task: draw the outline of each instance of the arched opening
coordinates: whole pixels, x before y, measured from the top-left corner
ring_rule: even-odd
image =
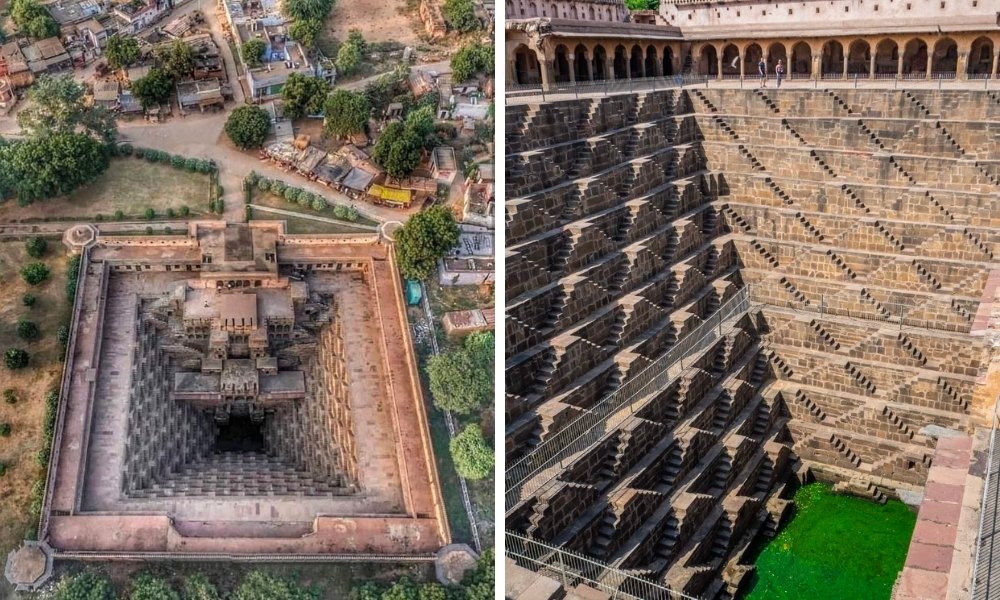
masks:
[[[628,61],[625,48],[621,45],[620,45],[615,48],[614,66],[614,79],[619,80],[628,78]]]
[[[836,78],[842,76],[844,67],[844,53],[842,44],[834,39],[825,43],[822,50],[821,71],[823,78]]]
[[[586,52],[586,48],[580,43],[574,50],[575,61],[574,61],[576,81],[590,81],[590,77]]]
[[[595,14],[594,7],[590,5],[589,10],[589,19],[593,21],[594,19],[595,21]]]
[[[506,5],[506,13],[504,14],[508,15],[508,18],[512,18],[514,15],[514,9],[512,0],[506,0],[505,7]]]
[[[609,78],[609,75],[606,71],[607,54],[602,45],[597,45],[594,50],[594,57],[592,63],[593,80],[605,80]]]
[[[654,77],[658,75],[657,70],[657,50],[652,46],[648,46],[646,50],[645,69],[645,73],[647,77]]]
[[[867,77],[870,71],[871,53],[870,46],[868,42],[864,40],[855,40],[850,44],[848,54],[848,75],[863,75]]]
[[[662,70],[663,76],[674,76],[673,61],[673,53],[671,47],[668,46],[663,49]]]
[[[951,79],[955,78],[957,70],[958,51],[956,42],[950,38],[944,38],[937,41],[934,47],[934,53],[932,59],[932,76],[936,78]]]
[[[559,14],[557,5],[555,3],[551,3],[553,4],[550,4],[550,14],[552,18],[558,18]]]
[[[579,20],[583,19],[582,18],[579,11],[579,7],[577,4],[573,4],[573,15],[574,19]]]
[[[643,53],[641,47],[637,45],[634,45],[631,50],[630,73],[632,78],[639,78],[643,77]]]
[[[570,68],[567,56],[568,50],[565,45],[558,45],[555,50],[555,55],[553,63],[554,75],[554,81],[558,83],[570,82]]]
[[[922,76],[926,75],[927,61],[927,45],[923,40],[916,38],[906,42],[902,59],[902,74],[911,76],[918,75]]]
[[[980,37],[973,41],[968,59],[967,70],[967,74],[979,76],[987,76],[991,74],[993,61],[993,41],[985,37]]]
[[[611,21],[613,20],[612,16],[612,12],[610,7],[609,6],[606,10],[606,19],[607,21]]]
[[[744,49],[744,75],[748,77],[756,77],[758,73],[758,64],[763,56],[763,51],[760,45],[753,43]],[[765,74],[769,69],[769,65],[765,64]]]
[[[810,76],[812,63],[811,48],[807,43],[799,41],[792,48],[792,54],[789,72],[793,76]]]
[[[530,84],[536,84],[541,82],[541,73],[539,64],[535,52],[529,49],[526,45],[522,44],[517,47],[514,54],[515,62],[515,77],[516,83],[523,85]]]
[[[710,76],[718,76],[718,59],[717,52],[714,46],[707,44],[702,47],[699,55],[698,68],[698,74]]]
[[[739,50],[734,44],[730,44],[724,47],[722,58],[722,72],[723,76],[738,76],[740,72],[739,59]]]
[[[537,17],[538,13],[537,6],[535,2],[530,2],[529,4],[528,15],[531,17]]]
[[[785,46],[781,43],[773,43],[768,49],[766,61],[769,69],[773,72],[779,60],[780,60],[785,69],[785,73],[788,74],[788,63]]]
[[[876,45],[875,70],[876,75],[896,75],[898,71],[899,53],[897,43],[891,39],[884,39]]]

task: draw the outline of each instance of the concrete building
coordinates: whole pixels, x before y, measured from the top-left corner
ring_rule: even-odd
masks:
[[[237,26],[241,45],[254,38],[265,41],[265,49],[262,66],[247,70],[247,81],[250,87],[252,97],[258,101],[272,99],[280,96],[281,90],[291,74],[296,73],[307,75],[315,75],[315,69],[298,43],[288,37],[286,29],[283,25],[266,26],[254,21]]]

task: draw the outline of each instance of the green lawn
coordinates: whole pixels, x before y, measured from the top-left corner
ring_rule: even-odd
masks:
[[[286,223],[286,229],[288,233],[293,234],[372,234],[371,230],[352,227],[348,226],[317,221],[305,218],[291,217],[259,210],[254,212],[254,219],[263,220],[284,220]]]
[[[41,201],[22,207],[12,200],[0,203],[0,222],[26,222],[48,220],[66,220],[93,219],[99,214],[109,219],[119,209],[129,217],[140,218],[147,208],[152,207],[160,217],[164,217],[167,209],[179,210],[183,206],[187,206],[193,215],[206,213],[209,194],[210,175],[191,173],[166,165],[133,158],[119,158],[112,161],[109,169],[93,183],[78,190],[68,197]]]

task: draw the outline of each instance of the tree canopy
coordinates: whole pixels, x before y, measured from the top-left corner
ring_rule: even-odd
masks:
[[[391,177],[405,177],[419,166],[423,149],[432,146],[436,140],[432,135],[434,128],[434,107],[423,107],[409,112],[404,123],[392,122],[384,128],[372,150],[372,158],[385,169]]]
[[[348,76],[358,71],[360,67],[367,49],[367,45],[361,33],[357,30],[351,30],[346,41],[339,48],[335,62],[339,74],[343,76]]]
[[[59,25],[44,6],[36,0],[12,0],[9,6],[10,17],[20,30],[30,37],[37,39],[41,39],[56,36],[59,32]]]
[[[293,581],[280,578],[258,571],[251,571],[243,580],[241,584],[230,596],[231,600],[318,600],[318,594],[311,590],[303,588]]]
[[[113,114],[105,108],[98,106],[89,106],[84,102],[85,88],[69,75],[52,76],[44,75],[39,77],[29,91],[27,105],[17,116],[18,124],[29,137],[44,137],[59,133],[76,132],[79,128],[106,142],[113,140],[116,133],[116,127]]]
[[[481,28],[482,24],[478,17],[476,16],[472,0],[445,0],[443,8],[444,15],[449,27],[454,30],[461,32],[473,31]]]
[[[152,68],[146,75],[132,83],[132,92],[144,109],[168,102],[175,86],[171,75],[166,71],[160,68]]]
[[[16,196],[22,204],[67,194],[79,187],[92,181],[107,169],[110,163],[110,153],[107,146],[84,134],[60,132],[47,137],[23,139],[5,146],[0,146],[0,197]]]
[[[323,79],[299,73],[291,73],[282,89],[283,108],[285,116],[293,119],[321,113],[329,90],[329,84]]]
[[[255,68],[263,65],[263,55],[266,48],[265,41],[255,38],[244,43],[241,49],[241,55],[248,68]]]
[[[325,121],[325,127],[328,132],[338,136],[343,136],[364,131],[365,127],[370,116],[371,110],[367,99],[363,94],[337,88],[327,99],[324,107]]]
[[[15,370],[23,368],[28,365],[30,358],[29,354],[25,350],[18,348],[9,348],[4,355],[4,362],[6,367],[11,370]]]
[[[331,11],[334,5],[334,0],[285,0],[282,4],[282,10],[285,15],[291,19],[296,20],[311,20],[324,21]]]
[[[113,589],[109,581],[90,572],[83,572],[72,576],[61,579],[56,587],[53,600],[112,600],[114,596]]]
[[[427,365],[430,388],[435,406],[442,409],[462,414],[467,414],[475,411],[491,402],[494,391],[494,347],[495,341],[493,332],[477,332],[466,337],[461,348],[431,357]]]
[[[161,68],[171,75],[175,80],[179,80],[191,75],[195,66],[195,58],[194,53],[190,46],[181,40],[177,40],[168,46],[160,49],[157,53],[157,58],[160,64]]]
[[[244,149],[258,148],[263,145],[271,126],[270,116],[265,110],[257,106],[246,105],[237,108],[231,113],[225,125],[224,129],[227,135],[239,148]]]
[[[131,587],[128,600],[181,600],[179,594],[170,587],[169,583],[159,578],[143,573],[136,577],[131,583]]]
[[[493,473],[495,460],[493,450],[489,443],[484,439],[481,429],[477,424],[471,423],[450,441],[450,450],[456,470],[463,478],[474,480],[486,478]]]
[[[436,269],[439,260],[458,243],[459,229],[450,210],[443,206],[437,205],[413,215],[396,233],[396,249],[401,271],[404,277],[422,280],[428,278]]]
[[[296,40],[305,47],[311,49],[315,47],[323,28],[323,22],[318,19],[309,18],[297,20],[289,27],[289,32],[292,38]]]
[[[452,75],[454,80],[460,82],[469,80],[477,73],[493,74],[495,69],[494,65],[495,49],[492,44],[488,45],[477,43],[464,45],[452,58],[451,63]]]
[[[25,244],[26,253],[33,258],[41,258],[46,252],[48,245],[45,238],[38,236],[33,236],[26,241]]]
[[[659,10],[660,0],[626,0],[626,5],[628,9],[632,11],[645,10]]]
[[[133,64],[139,60],[141,53],[137,39],[130,36],[123,36],[115,34],[108,38],[105,53],[108,63],[112,68],[117,69],[129,66]]]
[[[216,587],[202,573],[196,573],[185,578],[184,583],[184,596],[185,600],[220,600],[220,595]]]

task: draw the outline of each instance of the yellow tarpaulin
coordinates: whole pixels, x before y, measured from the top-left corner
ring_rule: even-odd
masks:
[[[384,201],[400,204],[409,204],[411,201],[411,192],[407,190],[385,187],[377,184],[371,186],[368,191],[369,194]]]

